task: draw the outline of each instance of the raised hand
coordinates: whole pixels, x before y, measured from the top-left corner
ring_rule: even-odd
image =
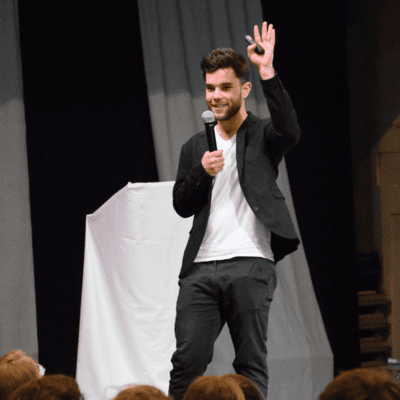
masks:
[[[262,27],[262,33],[261,38],[257,24],[254,28],[254,37],[255,43],[247,47],[248,54],[249,60],[255,65],[259,71],[262,79],[268,79],[274,77],[274,71],[272,63],[273,61],[275,41],[275,31],[272,24],[268,26],[266,21],[264,21]],[[264,49],[264,54],[262,55],[257,54],[255,50],[256,49],[256,42]]]

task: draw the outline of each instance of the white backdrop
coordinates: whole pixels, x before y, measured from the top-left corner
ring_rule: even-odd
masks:
[[[93,214],[87,216],[85,258],[77,370],[77,380],[86,400],[112,398],[118,393],[117,389],[129,384],[150,384],[168,393],[169,373],[172,367],[170,360],[175,348],[174,326],[176,301],[178,293],[178,279],[183,253],[192,223],[192,218],[182,219],[174,211],[172,205],[172,182],[128,184]],[[269,400],[316,399],[333,377],[333,359],[315,297],[302,246],[297,251],[280,262],[277,267],[278,282],[271,308],[268,335],[268,361],[270,377]],[[218,375],[235,372],[231,365],[235,354],[226,325],[216,343],[213,361],[208,367],[206,374]],[[295,220],[289,192],[284,190],[292,216]]]

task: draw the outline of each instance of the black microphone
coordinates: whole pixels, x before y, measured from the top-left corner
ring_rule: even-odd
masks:
[[[205,127],[207,138],[208,143],[209,151],[212,152],[217,150],[214,128],[217,123],[213,112],[208,110],[202,113],[202,119],[205,125]]]
[[[265,52],[263,48],[257,43],[257,48],[256,46],[255,52],[260,55],[263,55]],[[249,35],[245,35],[245,38],[248,43],[249,44],[251,45],[255,43],[255,41]]]

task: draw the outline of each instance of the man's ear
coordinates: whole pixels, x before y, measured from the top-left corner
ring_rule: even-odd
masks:
[[[242,97],[243,99],[247,98],[250,93],[252,86],[251,82],[247,81],[242,86]]]

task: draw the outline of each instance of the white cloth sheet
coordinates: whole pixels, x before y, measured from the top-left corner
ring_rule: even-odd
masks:
[[[183,253],[192,223],[192,218],[183,219],[176,214],[172,206],[172,189],[174,182],[154,183],[129,183],[93,214],[87,216],[84,270],[77,371],[76,379],[86,400],[114,398],[119,390],[129,384],[150,384],[168,394],[169,373],[172,367],[170,360],[175,348],[174,324],[178,291],[178,279]],[[267,343],[270,380],[268,400],[316,399],[333,377],[333,359],[313,290],[304,252],[301,248],[277,264],[278,283],[271,309]],[[206,375],[220,375],[234,372],[231,364],[235,354],[226,325],[215,343],[214,358],[206,370]]]

